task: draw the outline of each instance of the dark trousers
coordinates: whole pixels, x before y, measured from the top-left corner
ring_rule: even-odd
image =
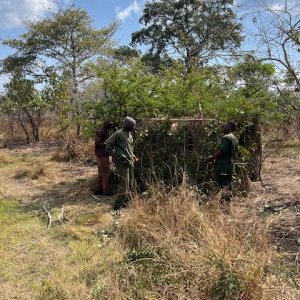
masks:
[[[224,191],[221,198],[221,202],[224,203],[228,203],[231,201],[232,195],[232,175],[227,175],[216,173],[216,181],[219,188],[224,190]]]
[[[97,156],[98,172],[97,188],[98,190],[102,190],[105,193],[110,191],[110,176],[111,178],[110,170],[109,157],[107,156]]]

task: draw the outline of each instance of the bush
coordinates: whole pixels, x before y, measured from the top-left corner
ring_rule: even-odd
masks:
[[[174,186],[180,185],[183,179],[183,173],[187,174],[190,183],[195,186],[204,193],[208,194],[213,191],[215,187],[214,170],[212,165],[208,165],[204,162],[207,157],[215,152],[219,143],[221,135],[217,121],[205,121],[205,123],[195,122],[180,122],[172,124],[168,121],[161,122],[153,121],[144,122],[135,136],[135,153],[140,159],[135,168],[136,177],[139,190],[143,192],[147,189],[147,184],[152,183],[163,182],[167,185]],[[236,168],[237,174],[236,181],[234,186],[237,191],[247,191],[247,176],[248,170],[246,165]],[[241,146],[238,156],[238,161],[243,163],[248,161],[249,155],[247,148]]]

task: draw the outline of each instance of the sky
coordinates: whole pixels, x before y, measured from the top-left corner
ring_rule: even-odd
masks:
[[[18,37],[24,30],[24,26],[22,20],[38,20],[44,17],[52,11],[72,5],[83,8],[87,11],[94,21],[94,26],[98,28],[106,26],[114,21],[120,22],[120,28],[113,38],[120,44],[129,44],[131,39],[131,33],[140,29],[139,19],[144,7],[144,3],[148,0],[0,0],[0,41],[4,39]],[[240,13],[245,15],[263,2],[272,7],[283,7],[286,0],[235,0],[236,9]],[[0,60],[4,58],[12,52],[12,50],[0,44]],[[296,5],[297,3],[300,8],[300,0],[288,0],[290,5]],[[1,91],[5,80],[5,76],[0,76],[0,89]]]

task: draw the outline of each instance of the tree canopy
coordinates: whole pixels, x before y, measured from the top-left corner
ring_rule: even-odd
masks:
[[[157,1],[146,2],[142,17],[140,18],[140,22],[143,26],[142,30],[132,33],[132,44],[143,44],[151,46],[148,53],[155,57],[162,57],[167,53],[179,58],[183,61],[187,72],[193,67],[201,66],[211,58],[215,56],[218,51],[238,47],[242,41],[241,32],[241,27],[232,8],[234,0],[209,0],[205,1],[199,0],[161,0]]]

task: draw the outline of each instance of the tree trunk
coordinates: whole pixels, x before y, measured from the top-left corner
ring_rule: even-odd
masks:
[[[27,112],[26,110],[26,114],[29,120],[29,123],[32,130],[33,138],[35,142],[39,142],[39,125],[36,124],[39,122],[36,123],[33,117],[28,110]]]
[[[19,117],[17,121],[18,124],[20,125],[24,132],[26,136],[26,140],[27,144],[30,144],[30,137],[29,132],[21,117]]]

